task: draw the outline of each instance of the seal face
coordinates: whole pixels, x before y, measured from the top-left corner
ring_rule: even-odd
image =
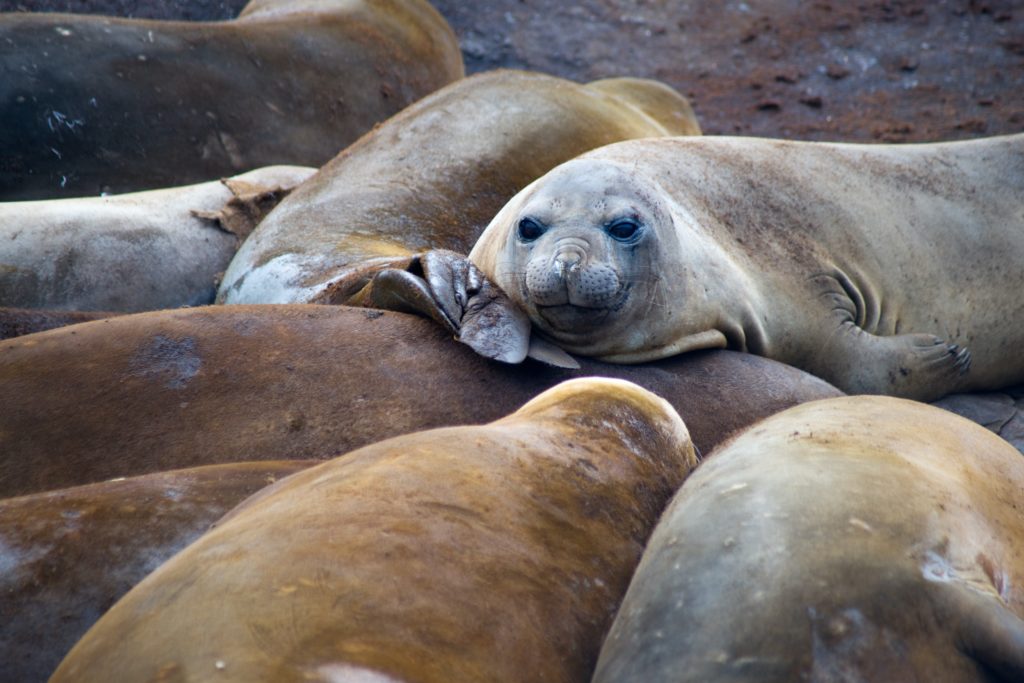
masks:
[[[541,333],[572,350],[590,346],[598,330],[605,336],[633,337],[644,317],[664,303],[659,273],[672,266],[671,254],[679,251],[672,217],[657,187],[640,183],[635,175],[617,164],[581,161],[566,164],[535,192],[531,193],[507,217],[512,226],[497,265],[498,281],[512,299],[524,307]],[[644,343],[643,334],[632,343]]]

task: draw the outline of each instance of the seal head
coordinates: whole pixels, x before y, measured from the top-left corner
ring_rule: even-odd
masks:
[[[732,301],[743,301],[741,274],[708,262],[721,263],[722,258],[709,258],[714,245],[697,235],[683,243],[677,221],[689,217],[656,182],[622,162],[594,159],[578,159],[568,162],[523,191],[498,214],[469,257],[527,312],[536,331],[570,352],[621,362],[639,362],[697,349],[746,346],[739,315],[707,305],[708,292],[725,288],[733,292]],[[713,270],[717,281],[708,285],[698,280],[695,273]]]

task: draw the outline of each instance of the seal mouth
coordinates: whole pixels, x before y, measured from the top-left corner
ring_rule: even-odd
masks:
[[[537,313],[543,321],[555,331],[575,333],[587,332],[602,327],[613,309],[608,307],[588,307],[571,304],[559,304],[557,305],[536,305]]]

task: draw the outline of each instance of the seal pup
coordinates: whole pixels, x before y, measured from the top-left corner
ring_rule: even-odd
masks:
[[[0,14],[0,61],[5,68],[0,84],[0,117],[5,129],[0,141],[0,202],[119,193],[194,183],[274,164],[320,166],[373,126],[423,96],[465,75],[456,36],[441,15],[425,0],[254,0],[231,22],[155,21],[84,15],[12,12]]]
[[[271,208],[317,169],[274,165],[215,182],[111,196],[0,203],[0,307],[82,311],[137,311],[211,304],[220,278],[241,242]]]
[[[220,303],[344,303],[377,271],[427,249],[447,249],[466,254],[489,221],[514,194],[554,166],[601,145],[638,137],[699,134],[700,130],[690,105],[682,95],[658,81],[628,78],[607,79],[583,85],[538,73],[497,70],[452,83],[386,121],[341,153],[267,217],[239,251],[226,272],[217,298]]]
[[[0,651],[5,655],[0,680],[22,682],[45,681],[74,644],[113,603],[162,563],[196,539],[229,510],[255,492],[279,479],[316,463],[296,460],[227,464],[165,472],[0,500],[0,614]]]
[[[568,351],[613,362],[636,363],[702,348],[730,348],[764,355],[814,373],[849,393],[881,393],[930,400],[951,392],[999,388],[1024,381],[1024,232],[1024,161],[1024,134],[961,142],[905,145],[858,145],[725,137],[634,140],[607,146],[558,167],[513,198],[488,227],[468,257],[528,314],[537,331]]]
[[[974,683],[1024,680],[1024,461],[1018,451],[982,427],[937,408],[893,397],[859,396],[811,402],[770,417],[716,450],[681,487],[655,530],[602,649],[593,683],[876,681]]]
[[[588,680],[601,642],[649,533],[666,502],[697,462],[685,425],[667,402],[631,383],[602,377],[567,381],[539,395],[510,416],[484,426],[456,427],[411,434],[377,443],[284,479],[241,504],[213,529],[150,575],[109,610],[69,653],[50,681],[149,680],[172,674],[186,681],[209,677],[227,681],[354,680],[431,683],[549,681],[553,683]]]
[[[399,434],[456,424],[483,424],[507,415],[544,390],[573,377],[602,375],[631,380],[671,401],[686,421],[697,447],[705,453],[733,431],[798,402],[840,394],[835,388],[802,371],[752,355],[727,352],[686,355],[643,366],[611,365],[582,359],[582,369],[570,371],[538,365],[514,366],[488,361],[455,341],[438,325],[415,316],[338,306],[300,305],[207,306],[134,314],[61,328],[0,342],[0,498],[157,471],[236,461],[326,458]]]

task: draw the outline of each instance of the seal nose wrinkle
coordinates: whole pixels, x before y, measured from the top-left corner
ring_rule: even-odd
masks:
[[[591,308],[601,308],[611,304],[620,290],[621,283],[616,271],[606,263],[588,258],[589,243],[577,238],[565,238],[557,244],[549,257],[532,260],[527,266],[526,279],[527,287],[534,302],[541,306],[572,305]]]

